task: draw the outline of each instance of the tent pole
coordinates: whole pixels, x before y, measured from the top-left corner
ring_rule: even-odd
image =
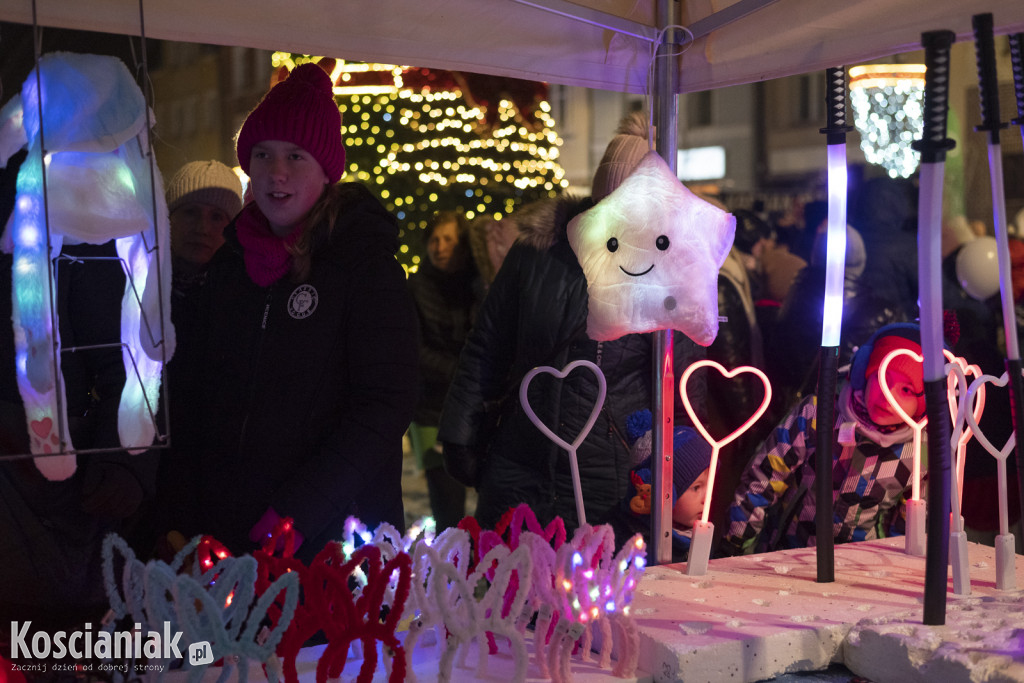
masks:
[[[652,487],[651,542],[654,547],[648,553],[649,563],[666,564],[672,562],[672,526],[673,438],[675,394],[676,390],[673,359],[673,330],[653,331],[652,462]],[[657,0],[657,24],[664,29],[664,38],[657,46],[654,81],[652,85],[654,120],[656,131],[656,150],[674,173],[676,168],[678,109],[676,58],[676,30],[679,8],[677,0]]]

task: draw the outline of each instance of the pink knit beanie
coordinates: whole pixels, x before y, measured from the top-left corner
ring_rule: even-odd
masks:
[[[337,182],[345,172],[345,152],[342,142],[340,112],[334,100],[331,79],[321,67],[312,63],[305,63],[295,68],[287,79],[274,86],[248,116],[238,134],[236,149],[239,165],[248,175],[252,146],[266,140],[278,140],[296,144],[311,154],[318,162],[332,183]]]

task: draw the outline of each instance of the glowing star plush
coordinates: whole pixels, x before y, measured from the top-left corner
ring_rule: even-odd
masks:
[[[701,199],[683,186],[656,152],[649,152],[631,173],[612,193],[568,223],[567,236],[587,279],[589,299],[587,336],[597,341],[608,341],[630,333],[643,333],[663,329],[677,329],[702,346],[709,346],[718,335],[717,274],[732,246],[735,230],[735,217]]]
[[[12,303],[18,387],[25,407],[32,453],[42,455],[73,450],[57,396],[63,395],[58,329],[51,317],[54,290],[49,260],[57,257],[65,241],[101,244],[113,239],[127,277],[122,299],[121,341],[127,378],[117,414],[121,446],[139,452],[151,446],[156,430],[153,415],[156,411],[163,362],[173,355],[174,336],[170,318],[170,268],[169,241],[169,225],[161,177],[150,156],[146,130],[147,110],[144,96],[125,65],[115,57],[59,52],[43,56],[17,95],[0,110],[0,166],[19,148],[27,147],[28,155],[18,171],[15,207],[0,246],[13,254]],[[77,468],[74,454],[34,459],[38,468],[48,479],[68,479]]]

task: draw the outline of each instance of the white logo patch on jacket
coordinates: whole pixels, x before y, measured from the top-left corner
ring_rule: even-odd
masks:
[[[316,309],[318,302],[318,295],[317,291],[313,286],[304,284],[297,287],[291,294],[288,301],[287,308],[289,315],[296,319],[303,319],[310,316]]]

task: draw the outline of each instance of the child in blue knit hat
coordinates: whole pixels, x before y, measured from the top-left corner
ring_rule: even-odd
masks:
[[[672,509],[673,529],[672,562],[686,562],[693,526],[700,518],[706,498],[709,494],[708,479],[712,448],[695,429],[685,426],[675,426],[673,433],[673,474]],[[627,438],[630,444],[634,466],[630,474],[629,493],[623,501],[612,522],[618,539],[624,540],[639,532],[650,542],[652,500],[651,495],[652,476],[651,467],[652,418],[650,410],[643,409],[635,412],[626,419]]]

